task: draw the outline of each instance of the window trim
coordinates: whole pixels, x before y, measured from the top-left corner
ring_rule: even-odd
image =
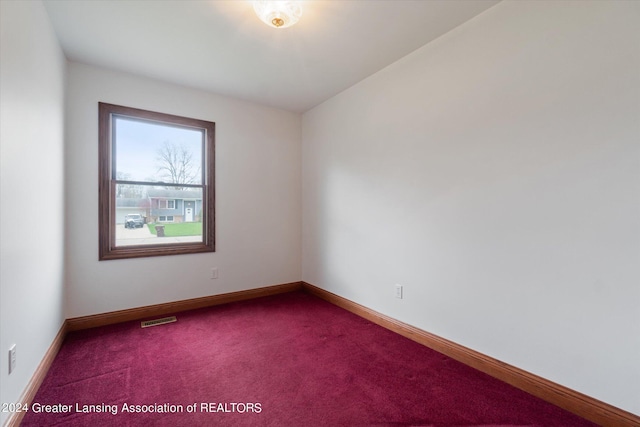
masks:
[[[202,120],[99,102],[98,104],[99,116],[99,260],[107,260],[210,252],[215,252],[215,123]],[[204,131],[203,164],[204,180],[202,185],[203,197],[202,204],[203,242],[191,242],[151,245],[125,246],[116,247],[115,233],[116,223],[115,174],[112,166],[114,149],[112,138],[113,115],[129,117],[136,120],[164,123],[187,128],[198,129]]]

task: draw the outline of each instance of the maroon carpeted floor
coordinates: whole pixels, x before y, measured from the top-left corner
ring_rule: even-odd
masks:
[[[569,413],[308,294],[297,292],[181,313],[176,323],[142,329],[138,321],[72,333],[67,338],[22,424],[29,426],[349,426],[588,426],[592,424]],[[168,405],[181,412],[167,413]]]

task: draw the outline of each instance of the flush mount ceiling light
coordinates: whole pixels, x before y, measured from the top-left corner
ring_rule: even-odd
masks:
[[[259,0],[253,2],[255,12],[262,21],[268,25],[275,28],[285,28],[294,25],[300,18],[302,14],[302,10],[299,1],[269,1]]]

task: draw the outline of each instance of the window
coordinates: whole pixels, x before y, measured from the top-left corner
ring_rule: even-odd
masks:
[[[215,251],[215,173],[215,124],[211,122],[103,103],[99,103],[99,260],[209,252]],[[125,209],[141,213],[134,223],[125,221]],[[155,230],[156,223],[163,223],[162,229]]]
[[[175,200],[159,200],[159,208],[164,209],[175,209]]]

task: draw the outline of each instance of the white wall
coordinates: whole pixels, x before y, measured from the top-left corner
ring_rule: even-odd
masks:
[[[63,214],[64,198],[64,97],[66,61],[56,39],[44,8],[40,2],[2,2],[0,9],[0,213],[0,403],[17,402],[21,394],[64,321],[64,218]],[[16,343],[17,364],[15,372],[8,376],[8,348]],[[0,425],[5,423],[9,413],[0,412]]]
[[[67,174],[67,318],[296,281],[301,277],[301,237],[300,152],[301,124],[300,115],[169,84],[70,62],[68,80],[66,168]],[[98,262],[98,101],[212,121],[216,122],[216,253],[211,253]],[[211,267],[219,268],[219,279],[209,279]]]
[[[640,2],[528,2],[504,2],[303,115],[303,280],[416,326],[640,415],[640,25]],[[394,299],[394,283],[404,284],[405,299]]]

